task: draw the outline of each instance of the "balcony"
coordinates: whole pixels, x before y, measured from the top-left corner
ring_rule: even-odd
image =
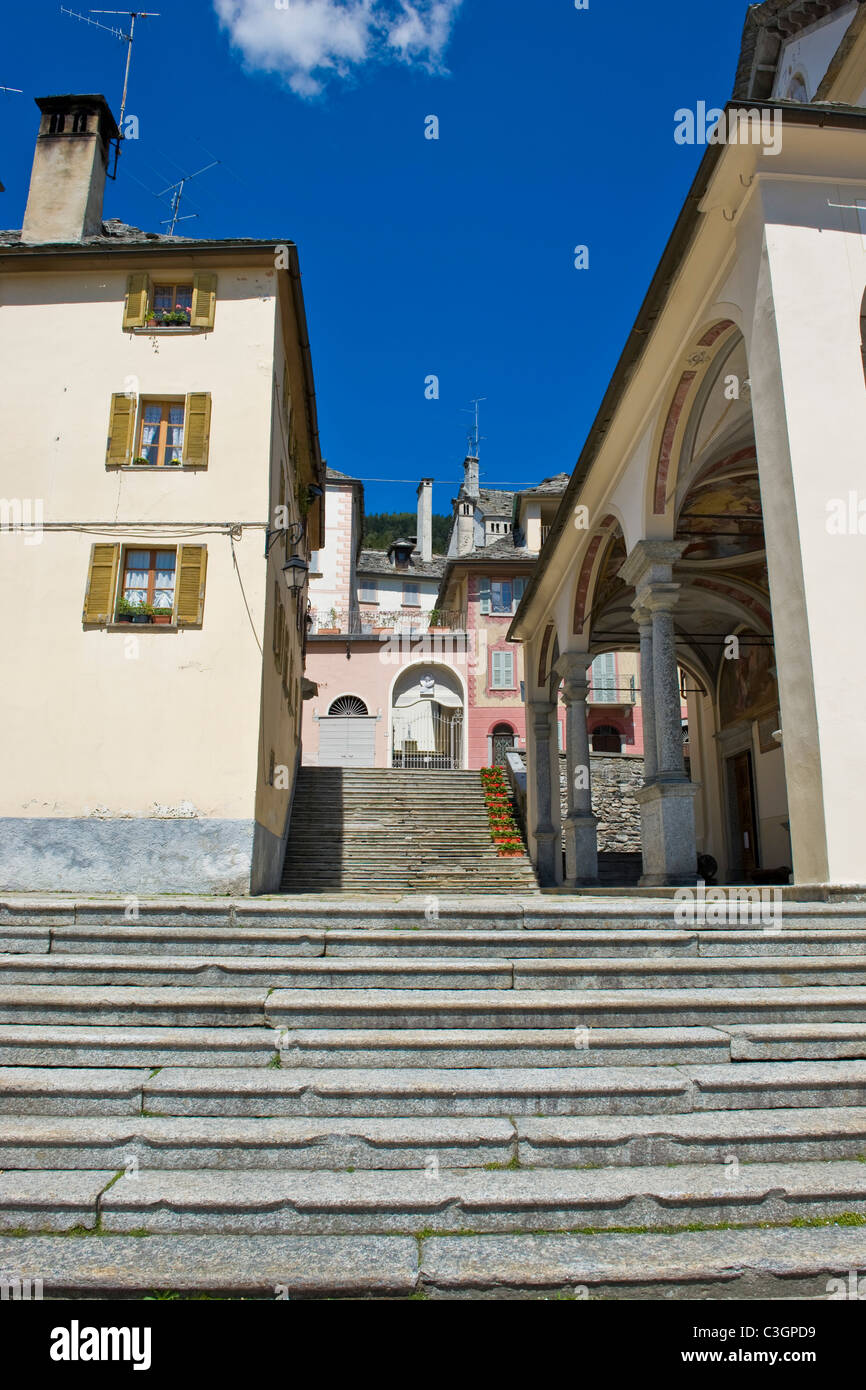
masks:
[[[589,693],[587,699],[588,704],[594,707],[623,707],[634,706],[636,702],[636,676],[619,676],[615,682],[601,684],[596,688],[592,688]]]
[[[383,635],[416,636],[434,635],[438,632],[465,633],[467,622],[466,612],[446,610],[423,611],[416,609],[384,611],[377,608],[342,610],[330,608],[311,608],[308,615],[312,621],[309,627],[309,636],[379,637]]]

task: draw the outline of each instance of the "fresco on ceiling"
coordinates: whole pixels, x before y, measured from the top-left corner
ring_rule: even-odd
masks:
[[[757,475],[710,479],[690,490],[679,518],[677,537],[688,542],[683,560],[722,559],[743,556],[762,550],[764,546],[761,503]]]
[[[778,707],[778,688],[774,672],[775,658],[773,646],[753,632],[738,633],[740,639],[739,658],[727,660],[723,658],[719,690],[720,724],[722,728],[744,721],[756,719],[774,712]]]

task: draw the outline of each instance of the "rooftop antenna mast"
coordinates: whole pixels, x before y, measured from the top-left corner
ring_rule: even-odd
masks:
[[[474,415],[474,425],[468,433],[468,440],[469,456],[478,460],[480,443],[487,436],[482,436],[479,431],[479,406],[481,402],[486,401],[487,398],[475,398],[472,402],[473,410],[464,409],[464,413],[469,413]]]
[[[105,24],[80,13],[60,6],[61,13],[109,33],[127,46],[122,95],[118,123],[120,133],[115,148],[115,162],[114,171],[111,177],[115,177],[120,144],[123,139],[123,126],[128,90],[129,77],[136,19],[148,17],[160,17],[159,12],[148,12],[144,11],[134,12],[114,10],[90,9],[90,15],[97,14],[120,16],[127,16],[130,20],[130,28],[128,33],[119,27]]]
[[[14,94],[23,94],[22,89],[16,89],[0,84],[0,90],[7,95],[11,93]],[[0,183],[0,192],[4,192],[5,188],[1,180]]]
[[[177,221],[198,217],[197,213],[186,214],[182,218],[179,214],[179,209],[185,186],[189,181],[221,163],[219,160],[214,160],[208,165],[192,174],[185,174],[180,180],[164,189],[161,193],[155,196],[163,197],[167,194],[171,193],[171,216],[163,221],[161,225],[168,226],[168,235],[173,237]]]

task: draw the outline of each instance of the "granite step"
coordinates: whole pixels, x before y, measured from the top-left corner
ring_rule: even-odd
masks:
[[[0,952],[20,954],[130,955],[135,954],[212,957],[235,956],[411,956],[434,957],[563,958],[580,962],[590,958],[710,958],[862,957],[866,973],[866,929],[834,932],[817,930],[770,935],[760,931],[638,930],[515,930],[505,926],[496,930],[430,929],[421,912],[420,925],[389,928],[317,928],[241,926],[161,927],[139,924],[56,927],[10,926],[0,936]]]
[[[725,1027],[729,1024],[832,1023],[866,1023],[866,987],[732,988],[679,989],[489,990],[302,990],[274,990],[267,998],[267,1020],[274,1025],[292,1029],[353,1028],[392,1029],[550,1028]],[[0,990],[0,1023],[6,1019]]]
[[[866,1164],[841,1162],[742,1165],[734,1182],[721,1164],[586,1170],[485,1171],[441,1168],[434,1173],[359,1171],[348,1173],[296,1171],[239,1172],[151,1171],[122,1176],[98,1199],[102,1225],[106,1232],[301,1234],[362,1234],[438,1232],[512,1232],[619,1228],[680,1228],[697,1223],[789,1223],[802,1217],[825,1219],[866,1215]],[[25,1174],[0,1174],[0,1205],[11,1225],[26,1224],[18,1218],[16,1182]],[[20,1207],[21,1215],[29,1220],[39,1180],[52,1192],[58,1185],[57,1173],[28,1174],[28,1202]],[[46,1202],[47,1226],[56,1220]]]
[[[396,1068],[165,1068],[142,1082],[142,1110],[153,1114],[274,1117],[282,1115],[400,1117],[440,1115],[511,1116],[525,1115],[658,1114],[710,1110],[860,1106],[866,1104],[866,1061],[823,1061],[630,1067]],[[19,1080],[10,1080],[6,1113],[60,1113],[55,1109],[40,1111],[39,1104],[55,1105],[51,1069],[23,1068],[0,1071],[0,1104],[9,1078],[25,1073]],[[94,1105],[99,1100],[100,1072],[94,1068],[89,1086]],[[19,1109],[25,1096],[30,1109]],[[104,1070],[107,1080],[118,1073]]]
[[[228,988],[152,988],[111,986],[96,988],[59,985],[0,985],[0,1025],[93,1026],[94,1019],[99,1019],[102,1030],[117,1026],[152,1026],[213,1028],[265,1028],[269,1023],[265,1013],[266,985],[256,989]]]
[[[167,1065],[216,1067],[265,1066],[273,1062],[280,1035],[276,1030],[256,1027],[243,1028],[101,1027],[82,1025],[11,1025],[0,1025],[0,1066],[14,1066],[76,1068],[111,1067],[151,1069]]]
[[[170,1169],[350,1171],[354,1169],[435,1171],[437,1165],[452,1168],[585,1168],[709,1164],[729,1165],[733,1182],[737,1163],[862,1160],[866,1149],[866,1107],[833,1107],[727,1112],[530,1117],[320,1117],[250,1118],[125,1116],[0,1116],[0,1170],[159,1170]]]
[[[145,1240],[116,1239],[108,1262],[103,1241],[72,1241],[64,1236],[0,1237],[0,1278],[20,1279],[44,1270],[44,1300],[139,1299],[158,1290],[173,1290],[183,1297],[324,1299],[411,1298],[420,1294],[430,1299],[537,1298],[628,1300],[715,1299],[745,1301],[846,1298],[866,1267],[866,1230],[831,1226],[817,1229],[729,1230],[670,1234],[542,1235],[454,1235],[446,1237],[356,1236],[156,1235]]]
[[[141,986],[144,990],[160,987],[235,986],[239,988],[369,989],[374,988],[472,990],[510,990],[514,971],[510,961],[493,958],[393,958],[342,957],[328,958],[226,956],[206,958],[187,955],[105,954],[83,955],[60,953],[51,956],[14,954],[0,957],[0,988],[13,988],[17,985],[100,987]]]

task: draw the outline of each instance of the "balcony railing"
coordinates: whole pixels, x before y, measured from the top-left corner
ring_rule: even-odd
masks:
[[[632,705],[636,703],[636,676],[620,676],[615,683],[601,685],[597,688],[590,689],[588,696],[588,703],[594,705],[606,705],[613,706]]]
[[[330,608],[311,608],[309,615],[312,620],[309,630],[310,635],[377,636],[387,632],[396,635],[422,635],[435,631],[465,632],[467,624],[466,612],[446,610],[421,611],[411,610],[383,611],[379,609],[361,609],[341,610]]]

